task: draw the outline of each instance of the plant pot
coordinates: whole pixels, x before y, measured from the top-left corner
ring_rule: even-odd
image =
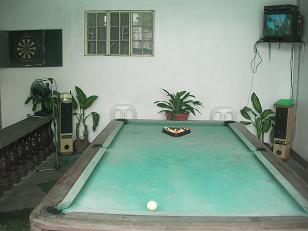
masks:
[[[167,120],[172,120],[179,121],[188,120],[189,114],[190,113],[185,113],[175,114],[167,112],[165,114]]]
[[[77,153],[81,153],[88,147],[90,143],[89,144],[88,140],[84,139],[77,139],[79,140],[74,140],[74,151]]]

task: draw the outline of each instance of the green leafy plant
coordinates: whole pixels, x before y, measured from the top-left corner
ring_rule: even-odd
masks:
[[[91,116],[92,116],[92,130],[95,131],[98,125],[100,117],[98,113],[96,112],[91,112],[88,114],[86,114],[86,111],[93,103],[98,97],[99,96],[94,95],[87,97],[83,90],[75,85],[76,96],[77,100],[73,97],[73,107],[74,111],[73,115],[75,116],[77,120],[76,127],[76,139],[79,140],[82,138],[88,141],[88,128],[86,122],[87,118]],[[83,135],[81,138],[80,133],[80,129],[81,124],[83,127]]]
[[[240,110],[241,115],[246,119],[249,121],[241,121],[242,124],[247,125],[251,125],[251,124],[256,128],[257,134],[257,138],[264,143],[264,135],[270,131],[270,130],[274,125],[275,118],[274,111],[270,109],[267,109],[263,110],[259,99],[255,93],[253,93],[251,97],[251,101],[253,106],[253,109],[249,107],[246,106]]]
[[[199,106],[203,106],[201,102],[197,100],[193,100],[193,98],[197,98],[189,92],[187,91],[181,91],[174,93],[169,93],[166,89],[162,89],[167,95],[170,99],[167,101],[155,101],[154,104],[163,110],[159,111],[159,113],[165,112],[167,113],[171,113],[172,115],[176,114],[191,113],[195,115],[196,110],[197,111],[201,114],[199,110],[195,107]]]

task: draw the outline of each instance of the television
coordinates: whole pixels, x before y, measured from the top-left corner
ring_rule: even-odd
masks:
[[[264,6],[264,20],[263,33],[263,37],[262,41],[273,42],[297,42],[301,41],[302,37],[303,18],[300,14],[298,6],[290,4],[286,5]]]

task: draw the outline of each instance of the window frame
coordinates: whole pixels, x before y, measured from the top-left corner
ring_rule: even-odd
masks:
[[[155,10],[85,10],[84,15],[84,56],[102,56],[123,57],[154,57],[155,43]],[[151,13],[152,15],[152,54],[133,54],[133,45],[132,47],[133,39],[133,13]],[[120,43],[121,41],[119,37],[119,54],[110,54],[111,40],[111,13],[119,13],[119,20],[121,13],[129,13],[129,37],[128,41],[129,45],[129,50],[128,54],[120,54]],[[95,13],[97,21],[97,14],[101,13],[105,13],[107,18],[106,31],[106,54],[97,54],[97,45],[99,40],[97,38],[98,34],[98,26],[96,20],[96,40],[95,38],[96,46],[96,54],[92,54],[88,53],[88,27],[89,29],[88,22],[88,14]],[[119,28],[121,27],[120,20],[119,22]],[[142,36],[142,45],[144,40]],[[143,53],[143,46],[142,48],[142,53]],[[120,32],[119,35],[120,37]]]

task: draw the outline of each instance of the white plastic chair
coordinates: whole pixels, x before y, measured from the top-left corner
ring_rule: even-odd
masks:
[[[212,109],[211,112],[210,119],[213,120],[220,120],[224,121],[235,120],[236,114],[235,110],[233,108],[224,106],[220,106]]]
[[[136,119],[137,117],[137,111],[135,107],[133,105],[129,104],[118,104],[113,106],[112,106],[110,110],[110,115],[111,119]]]

